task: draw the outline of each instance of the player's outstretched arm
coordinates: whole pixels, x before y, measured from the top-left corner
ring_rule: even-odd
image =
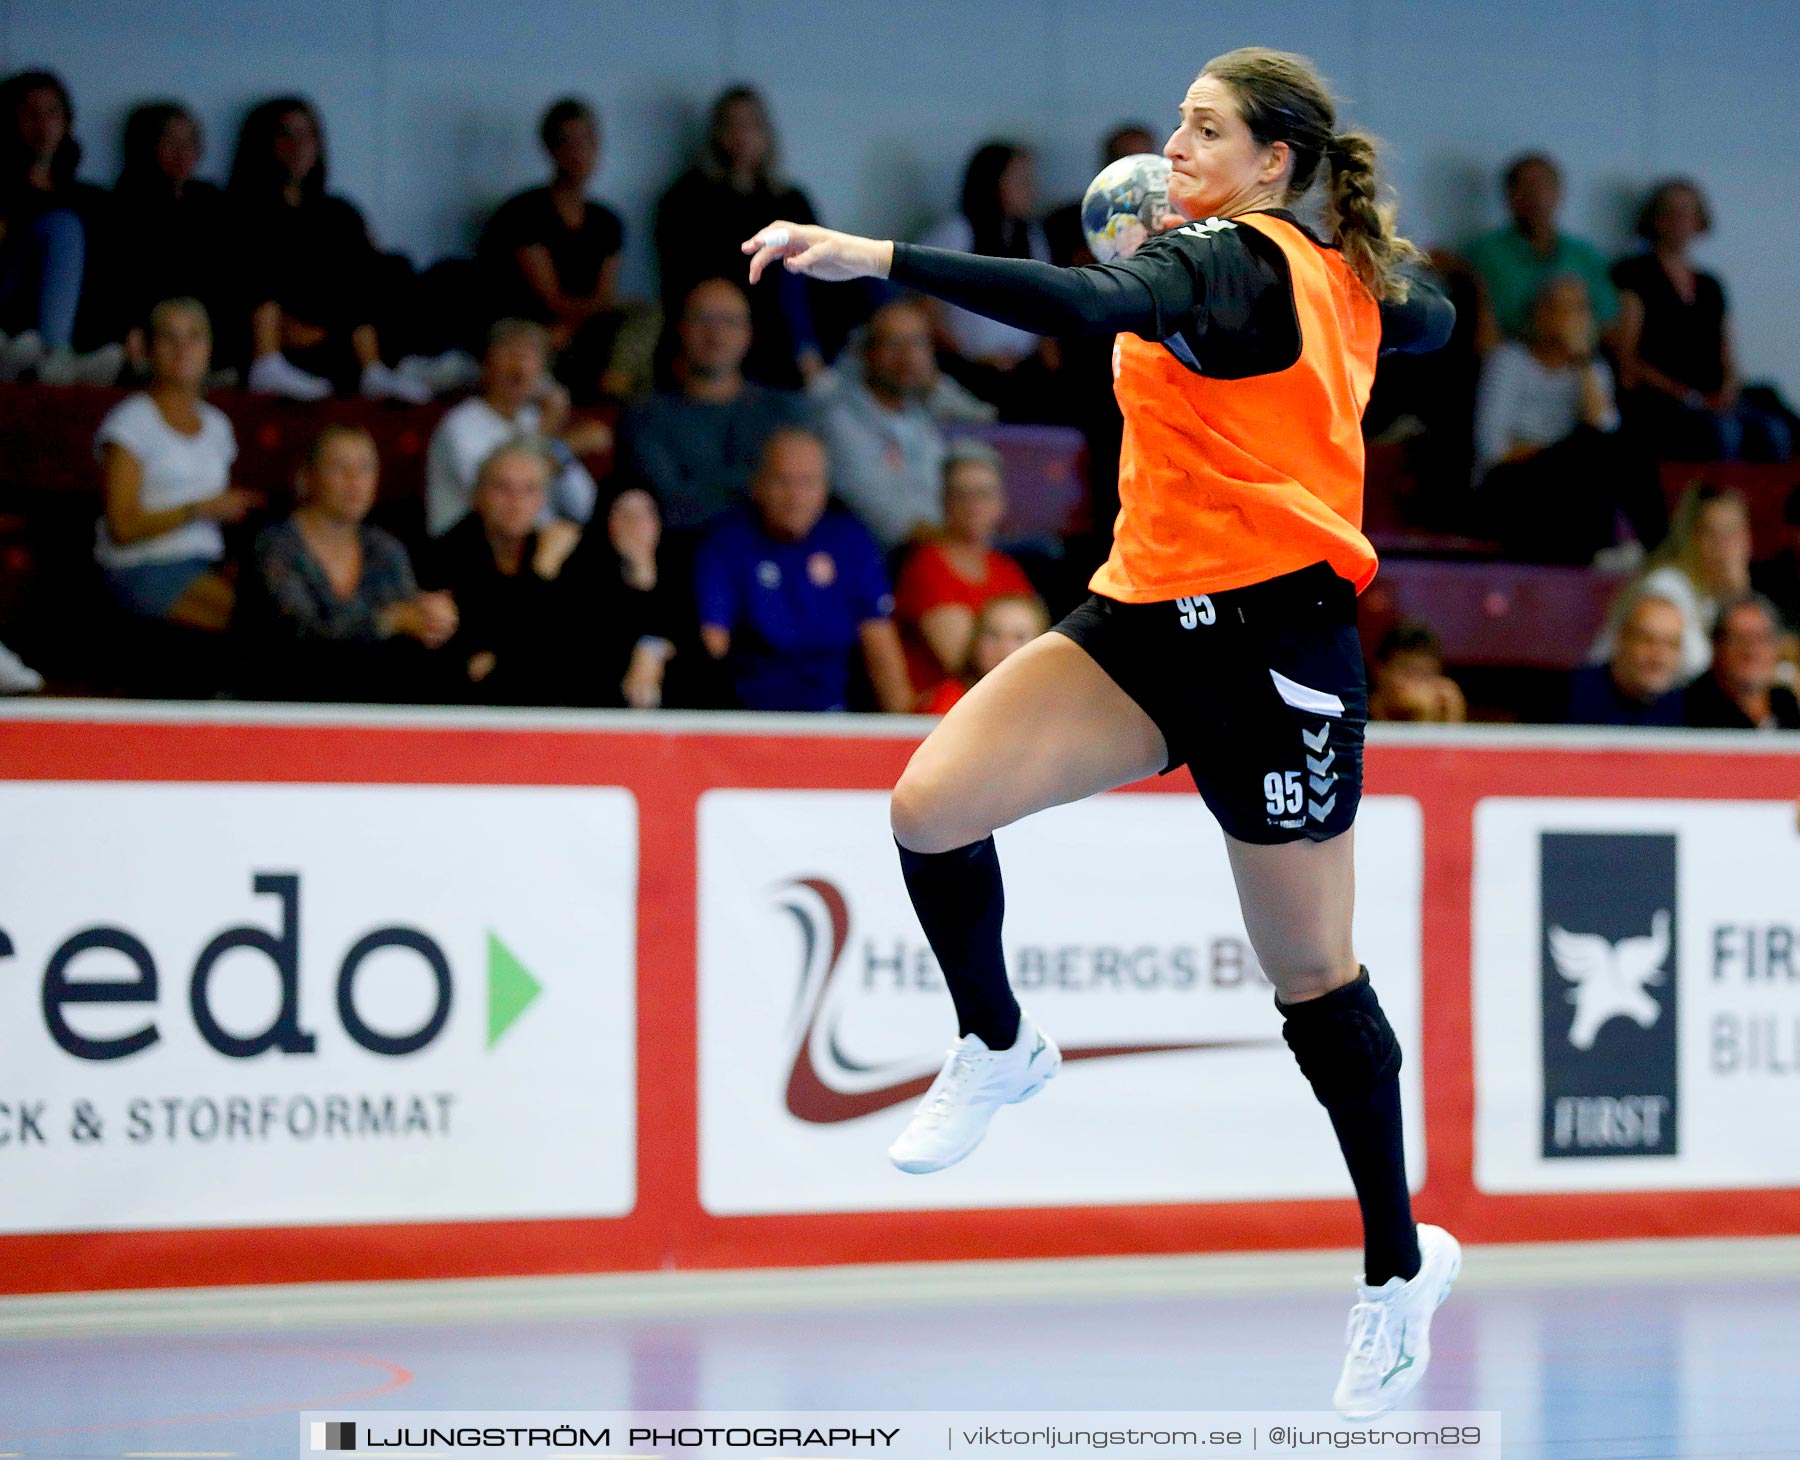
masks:
[[[1159,303],[1171,319],[1193,305],[1192,280],[1181,270],[1162,272],[1176,288],[1167,300],[1138,275],[1134,262],[1063,269],[1031,259],[994,258],[860,237],[819,227],[777,220],[740,245],[750,260],[749,281],[754,284],[778,259],[791,271],[829,282],[870,276],[887,279],[1004,323],[1045,335],[1139,331],[1156,325]]]
[[[775,260],[783,260],[788,271],[829,282],[840,282],[865,277],[887,278],[893,257],[893,242],[865,238],[818,226],[777,220],[741,244],[741,251],[750,256],[749,279],[753,285]]]

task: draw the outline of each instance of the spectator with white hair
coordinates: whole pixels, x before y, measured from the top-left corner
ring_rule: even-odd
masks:
[[[514,437],[492,451],[478,470],[471,511],[436,542],[422,576],[427,583],[448,593],[458,608],[458,631],[447,652],[462,673],[466,697],[483,703],[525,705],[557,703],[558,662],[568,652],[556,582],[580,537],[579,529],[561,519],[539,526],[556,466],[540,438]]]
[[[447,411],[432,434],[426,456],[426,512],[428,533],[439,537],[471,510],[477,477],[484,462],[503,444],[518,436],[541,438],[553,459],[553,472],[539,525],[559,516],[580,525],[591,517],[598,487],[577,453],[596,450],[610,443],[610,430],[598,422],[571,424],[569,393],[549,375],[549,336],[542,325],[523,319],[503,319],[492,326],[482,368],[481,391]]]
[[[1682,670],[1685,615],[1682,605],[1661,593],[1646,588],[1632,596],[1620,620],[1609,660],[1583,666],[1572,672],[1566,718],[1570,724],[1585,725],[1674,727],[1683,724],[1683,704],[1679,684]]]

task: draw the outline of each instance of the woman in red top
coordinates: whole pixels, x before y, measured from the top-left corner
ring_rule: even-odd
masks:
[[[1051,628],[1047,607],[1033,594],[1003,594],[987,600],[975,615],[971,643],[955,677],[945,679],[920,700],[920,713],[944,715],[979,681],[995,670],[1005,659]]]
[[[905,1171],[935,1172],[969,1154],[999,1106],[1032,1095],[1057,1069],[1057,1048],[1018,1007],[1007,982],[1000,937],[1003,892],[991,832],[1027,815],[1185,764],[1224,830],[1247,932],[1275,992],[1286,1041],[1331,1119],[1362,1207],[1366,1262],[1335,1403],[1354,1418],[1380,1414],[1414,1387],[1428,1360],[1428,1323],[1460,1265],[1454,1238],[1412,1220],[1401,1136],[1398,1043],[1352,948],[1353,836],[1368,699],[1354,621],[1355,597],[1375,575],[1376,555],[1361,531],[1362,416],[1379,350],[1441,347],[1454,317],[1442,293],[1402,272],[1418,258],[1377,198],[1376,148],[1366,136],[1338,131],[1335,100],[1306,59],[1252,48],[1213,59],[1187,91],[1165,152],[1176,224],[1121,262],[1062,270],[1028,260],[978,258],[777,222],[744,244],[754,278],[773,261],[822,280],[878,276],[1039,333],[1114,332],[1115,391],[1125,420],[1114,549],[1083,605],[972,688],[917,751],[893,794],[891,817],[910,894],[956,1004],[963,1036],[889,1156]],[[1290,210],[1322,176],[1324,234],[1313,234]]]
[[[946,678],[960,673],[967,659],[979,609],[997,595],[1034,595],[1032,584],[1015,561],[992,545],[1006,506],[999,456],[990,445],[972,440],[953,443],[943,469],[943,528],[940,535],[914,549],[897,577],[895,617],[901,628],[913,689],[922,698],[930,695]]]

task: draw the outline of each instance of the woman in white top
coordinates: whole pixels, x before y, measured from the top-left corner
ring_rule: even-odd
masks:
[[[1035,166],[1030,151],[1012,142],[990,141],[978,148],[965,167],[959,211],[940,220],[919,241],[926,246],[991,257],[1052,259],[1047,237],[1035,217]],[[932,301],[938,341],[948,372],[976,395],[999,406],[1007,419],[1040,417],[1030,409],[1034,397],[1040,397],[1046,373],[1060,368],[1061,358],[1055,342],[955,306]]]
[[[1749,591],[1752,536],[1747,503],[1737,489],[1697,482],[1687,489],[1675,510],[1666,540],[1649,562],[1643,575],[1617,597],[1615,610],[1589,655],[1590,663],[1611,660],[1624,612],[1642,596],[1660,597],[1675,603],[1683,612],[1681,683],[1691,682],[1711,667],[1712,633],[1722,602],[1730,602]]]
[[[1645,551],[1661,542],[1667,515],[1651,464],[1622,437],[1612,374],[1597,353],[1598,336],[1584,281],[1574,274],[1560,274],[1545,281],[1534,301],[1528,343],[1503,342],[1486,357],[1478,390],[1475,429],[1478,482],[1490,529],[1501,539],[1508,557],[1530,561],[1586,563],[1616,543],[1616,514],[1623,509]]]
[[[524,319],[501,319],[491,328],[483,365],[480,393],[462,401],[443,416],[429,441],[426,462],[426,529],[432,537],[440,537],[470,512],[482,464],[503,444],[520,436],[544,438],[551,450],[554,469],[539,526],[547,526],[558,517],[581,526],[591,518],[597,495],[597,485],[577,453],[600,451],[611,445],[610,429],[597,421],[569,422],[569,393],[550,376],[550,337],[544,326]]]
[[[230,486],[229,473],[237,451],[230,420],[200,398],[211,360],[211,328],[205,308],[196,300],[185,298],[163,301],[150,314],[151,381],[147,389],[126,398],[103,419],[95,440],[103,472],[104,514],[97,527],[95,554],[115,599],[128,611],[210,630],[224,630],[230,618],[234,589],[217,568],[226,553],[220,524],[240,522],[261,500],[261,494]]]

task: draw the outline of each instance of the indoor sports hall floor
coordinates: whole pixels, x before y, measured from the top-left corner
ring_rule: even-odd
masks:
[[[1327,1408],[1349,1296],[1344,1255],[974,1265],[768,1274],[669,1275],[213,1293],[0,1299],[0,1456],[293,1456],[300,1409],[634,1409],[1291,1410]],[[1434,1327],[1432,1368],[1409,1408],[1500,1410],[1506,1455],[1538,1460],[1760,1460],[1800,1456],[1800,1240],[1470,1250],[1460,1286]]]

